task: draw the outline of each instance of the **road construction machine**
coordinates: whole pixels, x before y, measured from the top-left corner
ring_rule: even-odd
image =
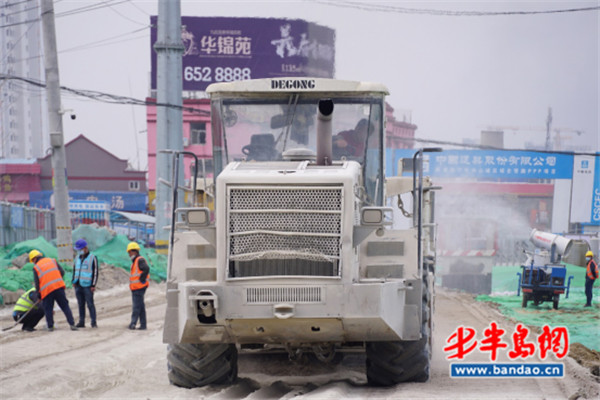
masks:
[[[214,185],[209,191],[214,197],[214,211],[206,207],[180,206],[173,213],[168,269],[167,302],[163,339],[168,345],[168,374],[171,384],[187,388],[213,384],[230,384],[237,378],[237,354],[280,351],[295,359],[303,354],[325,362],[336,362],[345,352],[365,352],[367,380],[371,385],[386,386],[408,381],[425,382],[430,375],[435,247],[434,188],[430,178],[423,176],[423,160],[432,149],[418,149],[413,158],[413,177],[385,176],[385,97],[389,92],[382,84],[309,78],[283,78],[251,80],[213,84],[207,88],[211,103]]]

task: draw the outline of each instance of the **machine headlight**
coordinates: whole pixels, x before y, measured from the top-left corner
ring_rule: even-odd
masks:
[[[392,213],[392,209],[385,207],[365,207],[361,209],[361,225],[375,226],[391,224],[391,221],[389,222],[386,221],[386,213]]]

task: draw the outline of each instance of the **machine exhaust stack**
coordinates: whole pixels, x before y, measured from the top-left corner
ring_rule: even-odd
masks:
[[[324,99],[319,101],[318,106],[317,131],[317,165],[332,165],[332,115],[334,108],[334,102],[330,99]]]

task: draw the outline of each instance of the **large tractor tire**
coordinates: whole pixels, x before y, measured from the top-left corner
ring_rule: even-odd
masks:
[[[199,387],[211,384],[231,384],[237,379],[237,350],[235,345],[231,344],[172,344],[168,346],[167,362],[168,370],[168,377],[171,384],[186,388],[190,388]]]
[[[434,284],[433,279],[429,279],[427,272],[423,279],[422,313],[421,340],[414,341],[368,342],[366,346],[366,365],[368,384],[374,386],[390,386],[405,382],[425,382],[429,379],[431,356],[431,341],[432,313],[433,309],[431,289],[429,287]]]

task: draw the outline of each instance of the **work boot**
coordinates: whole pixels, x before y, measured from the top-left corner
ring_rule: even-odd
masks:
[[[147,329],[146,326],[140,326],[140,327],[136,329],[140,330],[146,330]]]
[[[137,329],[135,328],[135,324],[130,324],[128,327],[128,329],[133,330]]]
[[[79,328],[75,325],[70,325],[70,329],[73,331],[77,331],[78,329]]]
[[[84,322],[80,322],[76,325],[74,325],[78,328],[85,328],[85,326]]]
[[[98,327],[96,323],[97,322],[92,322],[91,325],[92,328],[98,328]]]

